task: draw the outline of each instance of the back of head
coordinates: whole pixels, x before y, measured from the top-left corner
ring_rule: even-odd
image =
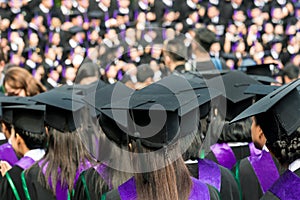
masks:
[[[213,32],[206,28],[201,28],[196,30],[196,34],[194,38],[208,53],[210,49],[210,47],[216,40],[216,36]]]
[[[187,55],[188,51],[186,46],[184,42],[184,37],[177,37],[177,38],[170,40],[168,40],[164,48],[164,53],[168,54],[174,62],[175,61],[183,61],[187,60]]]
[[[78,84],[85,83],[88,79],[93,80],[92,82],[100,79],[100,67],[96,64],[92,62],[84,62],[79,68],[77,72],[76,77],[74,82]]]

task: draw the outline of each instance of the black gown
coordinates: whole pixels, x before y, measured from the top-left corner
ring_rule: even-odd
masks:
[[[78,200],[84,199],[88,200],[92,200],[97,199],[95,200],[100,200],[102,195],[103,194],[109,191],[109,187],[106,182],[99,174],[94,168],[90,168],[83,172],[82,172],[76,184],[73,199]]]
[[[279,180],[276,181],[272,187],[276,186],[281,188],[281,192],[286,192],[286,196],[282,198],[281,198],[277,196],[272,192],[272,188],[264,194],[264,196],[260,199],[263,200],[287,200],[285,199],[293,200],[297,200],[299,199],[300,191],[300,168],[294,172],[294,175],[296,175],[298,179],[297,184],[294,182],[287,186],[287,184],[282,185],[282,182],[280,185],[279,181],[282,181],[283,176],[285,173],[284,174],[280,176]],[[294,196],[289,196],[292,195]]]
[[[11,169],[6,172],[5,176],[0,179],[0,198],[1,200],[8,199],[8,200],[21,199],[21,200],[26,199],[25,194],[23,189],[21,175],[24,170],[30,168],[28,167],[32,166],[35,161],[31,158],[26,156],[20,159]]]
[[[21,200],[25,199],[25,194],[22,187],[21,174],[23,170],[22,168],[18,166],[14,166],[8,171],[6,176],[1,178],[0,185],[0,199],[3,200],[13,200],[17,199],[9,182],[7,178],[8,174],[9,174],[19,196]]]
[[[262,189],[261,185],[252,165],[251,164],[248,158],[241,159],[234,167],[232,171],[233,171],[235,175],[237,180],[239,181],[242,197],[243,200],[249,200],[258,199],[262,197],[264,193]],[[283,171],[280,167],[280,165],[276,159],[276,158],[272,157],[272,159],[277,169],[279,174]],[[266,177],[267,176],[273,176],[275,175],[271,174],[264,173]]]
[[[221,182],[220,195],[221,199],[228,199],[228,200],[232,199],[233,200],[238,199],[240,198],[239,194],[239,190],[238,185],[231,171],[228,169],[220,165],[216,164],[220,170],[221,178]],[[192,164],[188,164],[186,165],[190,172],[193,177],[198,178],[199,178],[199,176],[198,163],[194,163]]]

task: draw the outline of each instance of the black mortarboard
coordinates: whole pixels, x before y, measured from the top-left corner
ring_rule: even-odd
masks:
[[[92,11],[88,13],[89,20],[90,19],[101,19],[104,15],[104,13],[97,11]]]
[[[250,75],[248,76],[256,80],[265,85],[269,85],[273,83],[279,83],[277,80],[271,77],[262,75]]]
[[[20,130],[36,134],[40,134],[45,133],[44,119],[45,113],[45,106],[43,105],[16,105],[12,106],[4,106],[3,108],[4,112],[9,113],[11,113],[10,114],[12,118],[12,124],[16,130]]]
[[[79,114],[81,109],[85,106],[84,102],[82,100],[83,97],[75,94],[65,93],[53,90],[39,94],[31,98],[34,101],[46,105],[46,113],[45,120],[46,124],[60,131],[65,132],[72,131],[76,130],[77,126],[80,125],[80,118]]]
[[[251,105],[253,100],[254,95],[252,94],[245,94],[244,92],[249,85],[252,84],[260,84],[259,82],[251,78],[247,75],[244,73],[240,71],[230,71],[225,74],[221,77],[223,81],[225,90],[222,96],[227,99],[226,100],[226,114],[222,113],[225,117],[225,119],[229,121],[232,119],[245,109]],[[209,79],[208,82],[213,83],[217,77],[215,78]]]
[[[1,107],[0,112],[0,117],[6,122],[11,124],[12,123],[12,119],[10,115],[10,114],[4,112],[2,108],[2,107],[6,106],[21,105],[28,105],[33,104],[35,103],[31,101],[30,102],[29,97],[11,96],[1,96],[0,99],[0,103]]]
[[[243,92],[246,94],[255,94],[256,96],[256,101],[262,98],[275,90],[279,88],[279,86],[263,85],[252,84]]]
[[[70,18],[74,18],[81,15],[81,13],[76,9],[71,11],[69,16]]]
[[[254,104],[241,113],[231,121],[231,123],[253,116],[255,116],[263,114],[266,121],[272,118],[276,120],[278,128],[277,132],[264,130],[263,129],[264,133],[269,141],[273,142],[285,135],[289,136],[300,127],[300,95],[296,88],[300,86],[300,79],[290,83],[290,84],[282,86],[258,101]],[[271,126],[276,127],[276,124],[270,124]]]
[[[274,72],[276,64],[270,63],[272,64],[264,64],[248,66],[242,67],[241,70],[250,75],[257,75],[264,76],[273,77]]]
[[[207,88],[199,86],[199,88],[193,87],[191,85],[187,80],[182,77],[176,76],[169,76],[138,91],[136,91],[129,97],[102,107],[100,118],[100,124],[107,127],[102,128],[109,138],[120,144],[128,144],[128,138],[135,139],[140,139],[143,145],[152,148],[159,148],[172,142],[177,138],[188,134],[195,130],[199,122],[199,102],[206,103],[206,97],[210,95],[198,95],[195,90],[207,89],[207,93],[209,93]],[[123,132],[118,132],[111,130],[111,124],[105,123],[107,118],[113,119],[122,131]]]
[[[82,27],[78,26],[74,26],[70,28],[69,29],[69,33],[70,33],[74,35],[79,32],[84,32],[84,29]]]

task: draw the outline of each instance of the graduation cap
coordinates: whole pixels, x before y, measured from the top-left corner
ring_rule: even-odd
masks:
[[[31,99],[29,97],[11,96],[1,96],[0,99],[0,103],[1,107],[0,112],[0,116],[2,120],[10,124],[12,123],[12,118],[10,114],[6,113],[7,112],[2,109],[4,106],[23,105],[31,105],[36,103],[29,100]]]
[[[299,79],[289,84],[282,86],[261,99],[241,113],[230,122],[231,123],[253,116],[263,115],[264,125],[268,124],[270,129],[276,129],[275,131],[263,130],[266,136],[268,141],[273,142],[285,135],[289,136],[300,127],[300,96],[299,92],[296,88],[300,86],[300,81]],[[269,123],[269,120],[272,120],[279,124]]]
[[[266,85],[262,85],[252,84],[243,92],[246,94],[255,94],[256,96],[256,101],[262,98],[268,94],[279,88],[279,86]]]
[[[141,90],[135,91],[132,95],[121,100],[104,106],[101,108],[100,123],[104,131],[108,137],[116,142],[116,143],[126,145],[130,139],[140,139],[142,144],[150,148],[160,148],[171,143],[177,139],[194,131],[199,123],[199,102],[207,103],[206,98],[210,95],[197,95],[194,89],[198,90],[207,89],[206,87],[191,87],[188,81],[181,77],[177,76],[170,76],[148,86]],[[115,127],[108,123],[107,119],[113,119],[118,126],[123,132],[115,131]]]
[[[16,105],[12,106],[4,106],[3,109],[6,114],[11,118],[12,122],[12,124],[16,130],[17,131],[21,131],[28,132],[35,134],[41,134],[45,133],[44,119],[45,113],[45,106],[43,105]],[[22,132],[18,133],[22,134]]]
[[[264,64],[248,66],[242,67],[241,70],[250,75],[257,75],[262,76],[273,77],[273,72],[275,69],[276,64],[272,63],[268,64]]]
[[[207,51],[209,51],[209,49],[211,45],[212,44],[217,41],[215,33],[206,28],[200,28],[196,30],[196,34],[195,38],[197,42],[199,42],[200,45]]]
[[[47,125],[62,132],[71,132],[77,129],[78,120],[80,124],[80,112],[82,108],[84,108],[85,104],[82,99],[84,98],[78,95],[69,93],[65,93],[54,90],[50,90],[50,91],[43,93],[37,95],[31,98],[31,100],[42,104],[46,105],[46,112],[45,121]]]
[[[76,9],[75,9],[71,11],[69,16],[72,20],[72,18],[76,18],[76,17],[81,15],[81,13]]]
[[[70,34],[74,35],[80,32],[84,32],[84,29],[82,27],[78,26],[74,26],[70,28],[69,27],[69,31],[68,29],[69,33],[72,33]]]
[[[104,15],[104,13],[97,11],[92,11],[88,13],[89,20],[90,19],[101,19]]]
[[[244,92],[250,84],[262,84],[240,71],[235,70],[226,73],[221,77],[223,81],[225,90],[222,96],[227,99],[226,100],[226,114],[222,113],[225,117],[225,119],[229,121],[232,119],[245,109],[251,105],[253,100],[254,94],[245,94]],[[208,80],[208,82],[212,83],[214,82],[216,78],[213,78]],[[219,110],[222,112],[222,109]]]

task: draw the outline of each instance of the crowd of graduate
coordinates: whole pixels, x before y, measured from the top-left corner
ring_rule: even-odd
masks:
[[[161,46],[164,40],[171,39],[183,33],[188,38],[193,38],[196,28],[207,27],[216,34],[216,41],[208,51],[212,57],[217,58],[218,67],[236,69],[242,66],[274,62],[281,68],[291,65],[299,66],[299,57],[300,3],[296,0],[254,0],[250,1],[236,0],[181,0],[177,1],[171,0],[158,1],[152,0],[82,0],[78,1],[70,0],[57,1],[49,0],[39,0],[23,1],[19,0],[7,1],[0,1],[1,26],[0,31],[1,45],[4,55],[3,60],[10,65],[21,66],[26,69],[48,89],[55,87],[61,84],[72,84],[78,68],[86,56],[99,66],[101,77],[105,82],[112,83],[119,80],[127,81],[129,77],[135,83],[139,81],[136,77],[138,66],[150,62],[156,81],[167,74],[161,55]],[[195,59],[191,54],[189,60]]]
[[[153,81],[153,73],[147,73],[149,65],[141,66],[145,80],[138,88],[132,87],[132,80],[110,84],[101,80],[97,66],[91,61],[84,62],[78,69],[79,82],[73,85],[64,85],[48,90],[25,69],[18,67],[8,67],[3,82],[5,91],[0,98],[2,138],[0,149],[0,199],[57,199],[61,200],[74,199],[205,199],[274,199],[289,200],[298,199],[300,191],[300,82],[298,75],[293,79],[286,78],[286,74],[281,72],[275,63],[248,66],[243,70],[219,69],[205,49],[209,49],[215,40],[208,40],[216,35],[205,27],[197,31],[189,49],[186,45],[187,38],[181,37],[165,41],[163,45],[163,60],[170,74],[157,81]],[[198,59],[192,65],[186,61],[188,53],[196,55]],[[275,79],[279,77],[285,82],[281,84]],[[13,83],[19,83],[18,87],[13,87]]]
[[[1,37],[0,60],[2,93],[0,93],[0,117],[1,123],[0,144],[0,199],[56,199],[60,200],[79,199],[164,199],[169,200],[194,199],[275,199],[288,200],[299,199],[300,191],[300,82],[299,78],[300,46],[300,2],[289,0],[268,1],[264,0],[243,1],[189,0],[174,1],[170,0],[113,1],[107,0],[93,1],[83,0],[75,1],[69,0],[57,1],[41,0],[23,1],[13,0],[1,2]]]

